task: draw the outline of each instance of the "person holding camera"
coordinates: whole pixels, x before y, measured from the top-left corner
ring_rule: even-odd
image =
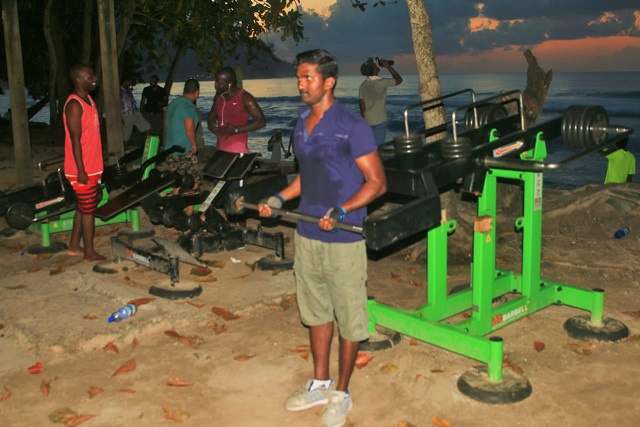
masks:
[[[362,75],[367,77],[365,81],[359,86],[359,103],[361,115],[372,126],[377,146],[381,145],[385,143],[387,131],[386,97],[388,88],[401,84],[403,80],[399,74],[393,67],[394,61],[376,58],[375,62],[370,56],[361,66],[360,70]],[[387,68],[393,78],[383,78],[378,75],[381,67]]]

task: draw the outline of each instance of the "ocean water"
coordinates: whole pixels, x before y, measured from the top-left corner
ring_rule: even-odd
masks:
[[[560,117],[570,105],[599,105],[606,109],[611,124],[634,128],[636,132],[631,135],[628,149],[636,155],[640,154],[640,72],[619,73],[555,73],[539,123]],[[267,121],[267,127],[250,134],[249,143],[251,150],[269,156],[266,149],[267,142],[276,130],[283,131],[283,142],[286,148],[301,105],[298,93],[296,78],[244,80],[243,87],[252,93],[263,110]],[[445,74],[440,76],[443,95],[472,88],[478,100],[494,96],[504,91],[524,90],[526,83],[526,73],[507,73],[503,74]],[[571,189],[585,185],[604,182],[607,160],[595,152],[577,160],[557,170],[545,172],[545,185]],[[387,109],[389,120],[388,141],[395,136],[405,134],[404,111],[406,107],[419,103],[417,75],[403,76],[403,83],[388,90]],[[341,76],[338,80],[335,94],[342,104],[358,113],[358,87],[363,80],[363,76]],[[201,95],[197,102],[204,124],[203,133],[206,145],[216,145],[215,136],[206,129],[206,117],[211,107],[215,92],[213,81],[201,81]],[[546,162],[556,162],[576,153],[566,149],[560,141],[550,141],[547,146],[549,154]],[[425,128],[419,108],[408,112],[409,132]],[[449,99],[445,104],[451,110],[470,103],[470,95],[461,95]],[[183,82],[175,82],[172,88],[170,100],[182,94]],[[31,121],[48,121],[48,108],[36,115]],[[0,96],[0,112],[5,112],[8,107],[8,96]],[[134,94],[139,102],[144,84],[134,86]]]

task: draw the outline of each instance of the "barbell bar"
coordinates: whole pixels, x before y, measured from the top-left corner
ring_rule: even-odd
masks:
[[[272,213],[283,217],[315,223],[317,223],[322,217],[315,216],[287,210],[270,207]],[[335,229],[336,228],[360,234],[363,234],[363,227],[342,222],[334,222]],[[241,196],[235,203],[239,209],[245,208],[257,211],[258,209],[258,205],[244,201]]]

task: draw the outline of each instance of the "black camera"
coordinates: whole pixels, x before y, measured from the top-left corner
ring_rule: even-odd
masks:
[[[379,57],[375,57],[375,61],[378,66],[380,66],[380,59]],[[388,64],[391,66],[395,65],[394,64],[394,61],[392,60],[387,60]]]

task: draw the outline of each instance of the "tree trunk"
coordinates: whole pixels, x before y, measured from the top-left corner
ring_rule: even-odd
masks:
[[[33,183],[33,175],[31,163],[31,151],[29,129],[27,114],[24,75],[18,12],[17,0],[2,0],[2,19],[5,43],[7,70],[10,92],[11,112],[16,172],[17,186],[24,186]]]
[[[175,76],[179,68],[180,63],[186,51],[186,45],[182,44],[178,48],[175,54],[170,68],[168,73],[164,88],[165,88],[167,95],[169,95],[174,81]]]
[[[64,131],[63,122],[61,117],[62,111],[62,107],[67,97],[72,92],[71,83],[69,77],[69,66],[66,52],[68,47],[63,38],[63,30],[57,13],[52,13],[49,20],[51,40],[55,51],[55,57],[57,66],[56,73],[56,81],[53,92],[57,101],[57,105],[61,108],[57,108],[57,120],[53,122],[51,127],[55,140],[62,141],[64,137]],[[52,10],[56,11],[58,0],[54,0]]]
[[[56,99],[56,88],[57,66],[57,58],[51,34],[51,11],[53,0],[46,0],[44,12],[43,27],[43,31],[49,54],[49,88],[48,93],[50,109],[50,126],[54,129],[57,125],[58,119],[58,115]]]
[[[101,62],[104,66],[103,79],[102,77],[104,100],[104,110],[106,114],[106,136],[108,153],[112,153],[119,157],[124,154],[124,150],[118,76],[118,64],[115,35],[115,17],[113,0],[98,0],[98,18],[100,30]]]
[[[121,8],[122,12],[118,15],[118,26],[116,36],[116,46],[119,66],[118,69],[118,75],[121,77],[123,73],[123,62],[122,60],[126,45],[127,37],[131,26],[133,22],[133,17],[136,6],[136,1],[127,0]]]
[[[407,6],[409,14],[414,50],[417,64],[419,79],[419,94],[422,101],[436,98],[441,96],[441,89],[437,67],[434,54],[430,24],[425,1],[423,0],[407,0]],[[445,122],[445,111],[443,107],[426,111],[423,114],[426,128],[434,127]],[[441,137],[435,134],[430,140],[435,140]]]
[[[92,8],[94,0],[85,0],[84,4],[83,17],[83,23],[82,50],[80,62],[84,64],[91,64],[92,31],[93,27],[92,22]]]

